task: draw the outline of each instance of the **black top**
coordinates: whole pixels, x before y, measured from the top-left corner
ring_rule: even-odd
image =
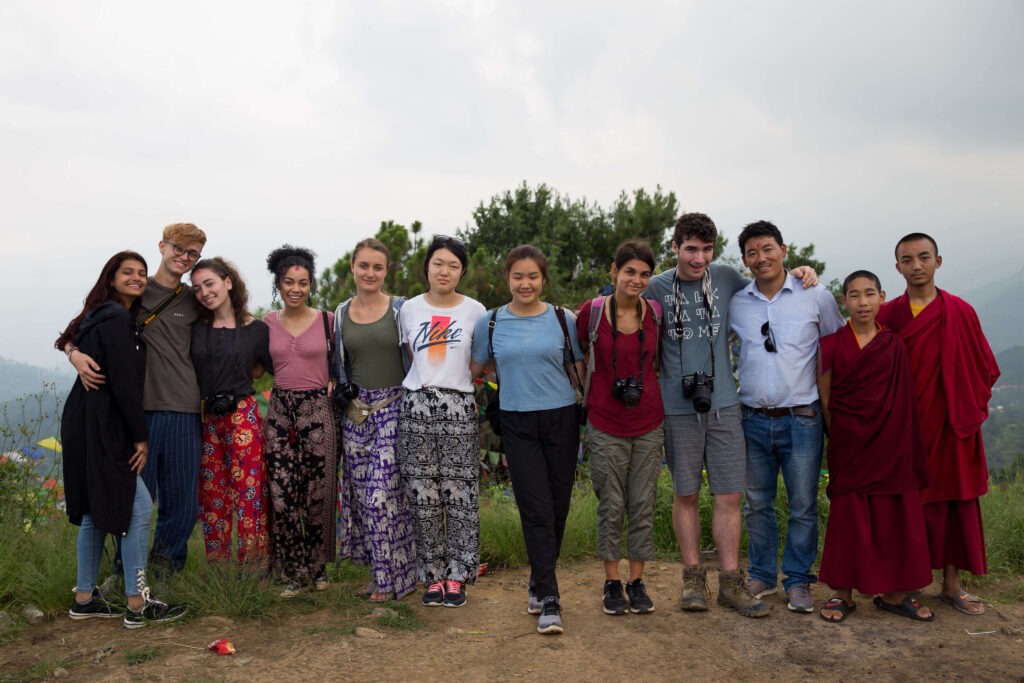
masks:
[[[192,327],[191,354],[199,384],[201,395],[205,400],[217,394],[228,394],[236,397],[252,395],[252,369],[258,361],[268,373],[273,373],[273,364],[269,351],[269,330],[266,324],[258,319],[246,325],[234,328],[214,328],[207,322],[199,321]]]
[[[66,510],[71,522],[80,525],[84,514],[90,514],[96,528],[123,536],[130,526],[137,476],[130,469],[129,460],[134,452],[134,443],[148,441],[147,427],[142,402],[146,360],[145,348],[129,311],[119,304],[109,301],[88,312],[75,336],[75,343],[98,363],[107,381],[97,389],[86,392],[80,379],[76,381],[65,403],[61,426]]]

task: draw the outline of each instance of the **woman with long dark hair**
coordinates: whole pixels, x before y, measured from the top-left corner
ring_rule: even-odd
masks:
[[[541,297],[548,279],[547,259],[541,250],[529,244],[513,248],[506,258],[505,271],[512,300],[481,319],[474,330],[472,374],[477,377],[492,360],[496,365],[500,393],[502,438],[531,567],[531,576],[528,594],[528,613],[540,614],[536,631],[552,635],[563,631],[558,586],[555,570],[569,510],[579,448],[579,419],[575,386],[584,369],[578,359],[571,375],[567,371],[572,358],[581,359],[574,318],[570,314],[543,301]]]
[[[203,309],[192,331],[191,354],[203,400],[202,450],[200,462],[200,514],[207,560],[225,560],[230,557],[232,542],[232,517],[237,524],[238,561],[252,563],[258,571],[265,564],[268,551],[266,476],[264,456],[264,425],[252,389],[252,378],[262,376],[264,369],[273,373],[273,363],[269,353],[267,325],[247,312],[248,295],[244,282],[233,265],[218,256],[197,262],[191,276],[194,292]]]
[[[151,495],[139,475],[146,462],[148,434],[142,399],[145,374],[145,348],[135,323],[140,298],[147,285],[147,264],[141,255],[123,250],[109,259],[85,300],[84,307],[54,343],[69,355],[80,349],[103,367],[107,381],[88,392],[78,377],[64,406],[61,428],[66,508],[70,521],[79,526],[76,595],[68,615],[73,619],[122,617],[125,628],[138,628],[150,622],[171,620],[185,614],[184,606],[171,606],[150,597],[146,576],[149,525],[153,510]],[[109,604],[97,590],[97,581],[106,533],[120,537],[128,612]]]
[[[655,257],[648,243],[634,239],[618,245],[610,271],[615,290],[611,296],[596,298],[583,304],[576,325],[582,348],[588,352],[588,375],[586,380],[587,430],[593,487],[598,499],[598,554],[605,568],[603,611],[609,615],[642,614],[655,610],[642,579],[645,562],[654,560],[653,520],[664,440],[663,423],[664,409],[655,371],[661,328],[660,304],[641,296],[655,268]],[[629,577],[624,593],[618,565],[622,557],[622,532],[625,519],[629,519],[626,534]]]
[[[328,351],[334,316],[308,306],[309,295],[315,290],[315,255],[308,249],[284,245],[268,255],[267,266],[274,278],[274,294],[280,293],[284,308],[266,313],[264,320],[269,330],[269,348],[275,371],[266,424],[266,461],[270,494],[269,526],[273,573],[286,584],[281,596],[289,599],[310,582],[319,592],[328,588],[326,564],[334,559],[336,534],[337,448],[335,415],[329,394],[330,377]]]
[[[428,246],[424,267],[429,291],[406,302],[401,312],[401,338],[412,358],[412,366],[405,378],[398,437],[399,461],[415,519],[418,578],[428,585],[421,602],[429,606],[461,607],[466,601],[465,585],[475,583],[478,574],[480,545],[478,424],[472,379],[469,369],[472,329],[486,311],[480,303],[455,291],[469,263],[465,245],[460,239],[437,235]]]

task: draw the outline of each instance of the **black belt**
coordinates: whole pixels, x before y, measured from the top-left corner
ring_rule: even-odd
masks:
[[[762,408],[748,407],[749,409],[758,414],[770,417],[789,417],[793,416],[810,417],[818,417],[818,411],[813,407],[809,405],[801,405],[803,406],[784,407]]]

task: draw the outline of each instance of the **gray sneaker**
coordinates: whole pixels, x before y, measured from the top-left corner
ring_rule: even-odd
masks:
[[[563,628],[560,613],[560,606],[558,597],[554,596],[549,596],[544,599],[541,612],[538,621],[537,632],[543,634],[562,634]]]
[[[777,594],[778,589],[777,585],[770,585],[767,583],[758,579],[748,579],[747,589],[756,598],[761,599],[769,595]]]
[[[801,613],[811,613],[814,608],[814,601],[808,584],[804,583],[799,583],[794,585],[786,591],[788,598],[788,609],[794,612]]]
[[[531,583],[528,588],[528,606],[527,610],[528,614],[535,615],[541,614],[542,608],[542,600],[537,597],[535,590],[535,586]]]

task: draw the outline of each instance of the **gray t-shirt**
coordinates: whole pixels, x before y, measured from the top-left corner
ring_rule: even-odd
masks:
[[[185,413],[200,413],[200,394],[196,375],[190,355],[191,329],[198,317],[198,303],[192,289],[186,285],[176,300],[157,317],[142,333],[147,347],[145,384],[143,398],[143,406],[146,411],[167,411]],[[142,309],[139,318],[140,322],[167,297],[175,291],[161,285],[151,277],[141,299]]]
[[[689,281],[679,280],[679,294],[678,317],[682,319],[681,336],[676,333],[677,310],[673,287],[677,269],[662,272],[650,279],[644,295],[657,299],[663,308],[663,325],[661,362],[659,382],[666,415],[686,415],[695,413],[692,400],[683,397],[681,377],[699,372],[709,373],[711,369],[711,343],[713,339],[715,361],[711,411],[731,406],[739,402],[731,365],[728,345],[729,327],[729,303],[735,293],[743,289],[749,281],[730,266],[713,263],[709,265],[714,298],[710,321],[705,307],[701,280]]]

